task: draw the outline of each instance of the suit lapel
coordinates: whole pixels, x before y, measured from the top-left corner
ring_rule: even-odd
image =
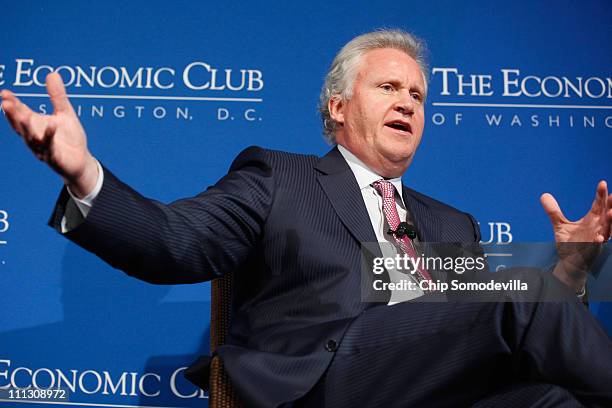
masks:
[[[403,189],[403,196],[404,202],[415,224],[419,234],[419,240],[422,242],[441,242],[443,227],[439,218],[435,217],[430,208],[415,195],[414,195],[410,189],[404,186]]]
[[[332,205],[339,218],[357,241],[362,242],[377,242],[375,234],[360,190],[354,175],[347,163],[337,148],[334,148],[326,155],[320,159],[315,167],[320,173],[317,179],[322,188]]]

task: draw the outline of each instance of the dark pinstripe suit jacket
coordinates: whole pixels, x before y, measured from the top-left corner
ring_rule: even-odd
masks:
[[[111,265],[148,282],[169,284],[207,281],[234,270],[237,280],[233,309],[234,313],[228,344],[218,350],[233,381],[250,406],[273,406],[298,398],[308,391],[324,372],[332,357],[333,344],[340,342],[349,323],[370,305],[360,300],[361,242],[375,242],[376,238],[354,175],[336,148],[321,158],[250,147],[238,156],[225,177],[202,194],[166,205],[144,198],[105,169],[104,185],[86,221],[66,234],[68,238],[107,261]],[[404,199],[420,233],[421,240],[432,242],[479,242],[479,230],[471,216],[404,187]],[[63,190],[50,223],[58,229],[68,201],[68,194]]]

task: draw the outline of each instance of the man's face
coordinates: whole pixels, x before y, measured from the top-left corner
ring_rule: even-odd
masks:
[[[336,134],[337,143],[345,147],[371,168],[383,177],[400,177],[410,164],[421,139],[424,126],[424,102],[426,89],[423,75],[416,61],[405,53],[396,49],[384,48],[369,51],[363,55],[353,86],[353,93],[350,100],[331,99],[329,108],[333,119],[342,124]]]

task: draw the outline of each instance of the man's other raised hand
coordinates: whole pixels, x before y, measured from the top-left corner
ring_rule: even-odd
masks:
[[[566,218],[554,197],[548,193],[541,195],[541,203],[552,224],[558,253],[560,260],[554,268],[553,274],[569,286],[578,291],[586,284],[588,271],[593,264],[601,249],[601,245],[610,239],[612,231],[612,194],[609,194],[607,183],[602,180],[597,185],[595,196],[590,210],[579,221],[571,221]]]

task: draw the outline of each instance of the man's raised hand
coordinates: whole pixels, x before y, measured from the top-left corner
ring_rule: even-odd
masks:
[[[600,181],[597,187],[594,201],[588,213],[578,221],[572,222],[565,217],[554,197],[548,193],[542,195],[541,200],[542,206],[551,220],[560,261],[556,266],[553,272],[558,278],[578,291],[583,287],[586,282],[588,269],[591,267],[601,248],[601,245],[610,239],[612,227],[612,194],[608,194],[608,190],[606,181]]]
[[[34,112],[11,92],[4,89],[0,94],[2,101],[2,107],[11,126],[22,138],[26,144],[38,159],[45,162],[64,179],[73,194],[82,198],[94,189],[98,175],[97,163],[87,148],[87,140],[85,132],[66,94],[65,88],[59,73],[50,73],[46,79],[46,85],[54,110],[53,115],[45,115]]]

